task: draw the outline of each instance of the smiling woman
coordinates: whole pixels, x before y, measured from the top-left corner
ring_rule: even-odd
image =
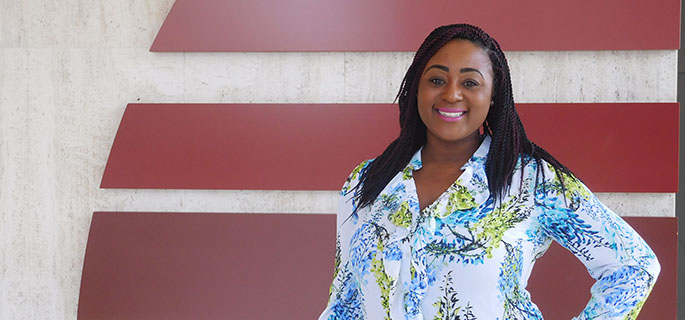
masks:
[[[417,105],[419,115],[426,128],[427,142],[422,151],[423,168],[413,173],[421,209],[434,202],[456,179],[461,173],[460,167],[468,160],[481,143],[482,139],[479,130],[485,120],[492,102],[493,82],[493,75],[491,63],[485,50],[467,40],[451,40],[446,44],[429,60],[421,77],[418,88]]]
[[[464,23],[436,28],[426,39],[417,52],[398,93],[401,131],[399,136],[375,159],[362,162],[352,173],[342,188],[338,213],[338,236],[334,277],[329,302],[319,319],[543,319],[526,288],[535,260],[543,255],[553,241],[558,242],[584,263],[595,281],[590,302],[576,319],[635,319],[655,282],[660,268],[653,252],[636,232],[602,203],[562,164],[527,138],[514,104],[507,61],[497,42],[479,28]]]

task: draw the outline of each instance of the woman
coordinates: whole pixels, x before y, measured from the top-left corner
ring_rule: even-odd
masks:
[[[377,159],[364,162],[355,168],[342,189],[338,214],[338,236],[335,269],[329,302],[320,319],[543,319],[525,288],[535,260],[545,252],[553,239],[569,250],[586,265],[596,281],[589,304],[576,319],[634,319],[654,284],[659,271],[659,265],[653,252],[632,228],[602,204],[564,165],[528,139],[515,109],[507,61],[497,42],[479,28],[464,24],[437,27],[423,42],[405,76],[398,95],[401,133]]]

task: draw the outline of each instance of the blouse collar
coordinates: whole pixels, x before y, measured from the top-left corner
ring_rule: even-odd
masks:
[[[490,147],[491,141],[491,137],[486,134],[479,147],[474,153],[468,161],[463,165],[461,169],[463,170],[468,167],[476,165],[484,166]],[[406,168],[413,170],[418,170],[422,168],[422,164],[421,153],[423,146],[413,155]]]

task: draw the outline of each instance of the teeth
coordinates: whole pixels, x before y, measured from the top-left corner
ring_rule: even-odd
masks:
[[[445,112],[438,110],[439,114],[440,114],[447,117],[458,117],[464,114],[464,112]]]

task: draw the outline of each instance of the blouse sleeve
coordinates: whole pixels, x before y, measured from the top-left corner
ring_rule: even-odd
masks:
[[[652,289],[660,271],[660,266],[654,253],[640,236],[621,218],[605,206],[577,178],[562,173],[563,187],[551,166],[547,164],[544,171],[544,182],[536,188],[535,199],[539,212],[538,219],[543,230],[556,241],[575,255],[587,268],[589,273],[596,281],[591,290],[591,299],[576,320],[595,319],[635,319]]]
[[[329,292],[329,299],[326,307],[319,318],[320,320],[333,319],[360,319],[362,310],[359,302],[358,295],[362,293],[358,292],[359,286],[355,284],[356,279],[352,275],[349,260],[349,244],[357,221],[356,210],[355,193],[360,191],[355,187],[359,182],[359,177],[371,161],[367,160],[358,165],[352,172],[344,184],[341,190],[338,202],[336,229],[336,244],[335,263],[333,279]]]

